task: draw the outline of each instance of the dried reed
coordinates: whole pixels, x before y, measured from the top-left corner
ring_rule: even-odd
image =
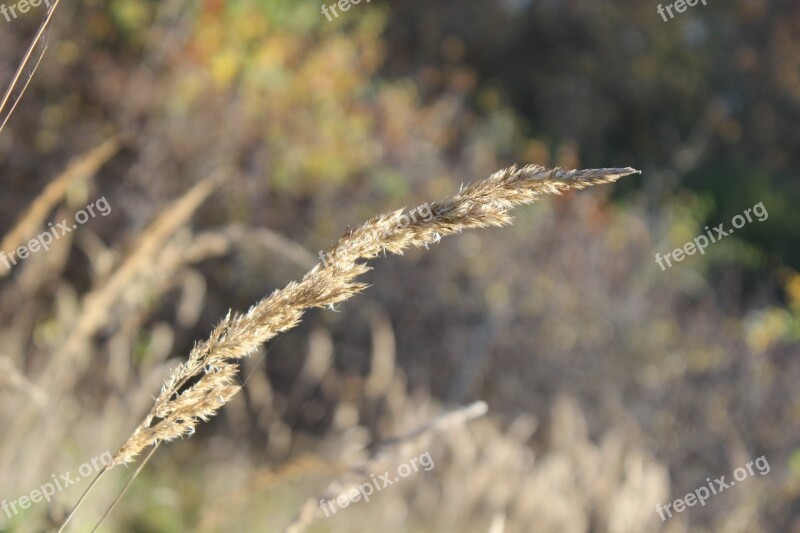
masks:
[[[512,221],[508,211],[515,206],[534,202],[542,194],[557,194],[570,189],[582,189],[592,185],[614,182],[621,177],[639,172],[631,168],[619,168],[565,171],[558,168],[550,170],[540,166],[526,166],[522,168],[513,167],[497,172],[486,180],[469,185],[450,198],[430,205],[433,216],[430,220],[409,220],[403,209],[374,217],[359,227],[348,231],[329,251],[333,261],[315,266],[299,283],[292,282],[254,305],[244,314],[228,314],[214,330],[209,339],[195,346],[187,362],[179,365],[165,382],[153,408],[115,455],[113,465],[129,463],[149,445],[192,434],[197,423],[207,420],[240,389],[232,383],[238,368],[237,360],[253,353],[258,346],[298,324],[306,309],[333,306],[364,290],[368,286],[353,280],[370,269],[367,265],[356,260],[373,258],[386,251],[399,255],[409,246],[426,247],[446,236],[471,228],[506,225]],[[400,224],[402,216],[408,221],[408,226]],[[191,386],[185,387],[190,380],[197,380]]]
[[[152,409],[130,437],[116,453],[110,467],[130,463],[147,447],[193,434],[196,425],[214,415],[241,388],[233,382],[238,372],[238,360],[252,354],[262,344],[298,324],[306,309],[333,306],[364,290],[368,285],[354,280],[369,270],[369,266],[357,260],[373,258],[387,251],[399,255],[409,246],[426,247],[446,236],[471,228],[508,225],[512,220],[508,212],[513,207],[534,202],[543,194],[559,194],[563,191],[614,182],[621,177],[640,172],[631,168],[576,170],[548,169],[530,164],[521,168],[511,167],[496,173],[487,179],[464,187],[454,196],[430,205],[432,216],[422,220],[409,216],[405,209],[376,216],[360,226],[347,231],[330,250],[331,261],[317,265],[299,282],[292,282],[258,302],[245,313],[229,313],[215,328],[208,339],[195,346],[186,363],[179,364],[165,381]]]

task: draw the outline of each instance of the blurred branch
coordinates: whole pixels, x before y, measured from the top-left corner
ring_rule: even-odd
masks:
[[[313,267],[317,262],[317,258],[303,246],[289,239],[274,231],[267,228],[251,228],[236,224],[228,226],[225,232],[235,240],[243,240],[250,239],[266,248],[279,253],[299,265],[308,268]]]
[[[373,457],[359,465],[355,466],[340,479],[333,481],[319,498],[313,497],[306,501],[297,517],[286,529],[286,533],[303,533],[320,513],[319,500],[326,500],[331,501],[348,492],[373,473],[382,471],[387,465],[402,462],[408,454],[408,448],[419,446],[423,438],[466,423],[482,416],[489,410],[485,402],[476,402],[470,405],[456,409],[434,418],[405,435],[388,440],[383,443]]]
[[[41,408],[46,404],[47,396],[44,392],[26,378],[16,367],[10,359],[4,356],[0,356],[0,377],[3,377],[0,381],[0,390],[2,390],[4,384],[8,384],[14,389],[25,394],[35,401]]]
[[[41,226],[49,212],[62,200],[71,185],[80,180],[94,176],[98,170],[116,154],[119,149],[119,140],[115,137],[104,142],[87,153],[72,160],[65,171],[48,184],[45,188],[23,213],[13,229],[7,233],[0,243],[0,251],[12,251],[29,238],[33,236],[37,228]],[[11,270],[0,270],[0,278],[6,276]]]

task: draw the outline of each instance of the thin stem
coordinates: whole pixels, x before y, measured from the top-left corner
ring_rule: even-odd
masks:
[[[7,123],[11,117],[14,111],[21,100],[22,95],[26,91],[28,86],[33,78],[33,73],[37,70],[40,63],[43,58],[47,48],[47,43],[45,43],[44,47],[41,54],[40,54],[34,67],[30,75],[23,86],[19,97],[15,100],[2,123],[0,126],[0,131],[2,131]],[[9,90],[12,88],[10,86]]]
[[[103,474],[109,470],[108,465],[106,465],[100,471],[91,483],[86,489],[58,530],[58,533],[62,533],[70,521],[76,513],[78,509],[90,492],[98,482]]]
[[[137,469],[134,474],[114,500],[95,526],[92,530],[92,533],[94,533],[113,510],[143,469],[160,445],[160,441],[153,446],[153,447],[149,453]]]
[[[55,0],[49,10],[45,19],[38,30],[23,59],[17,69],[7,89],[0,105],[0,113],[4,110],[22,74],[43,34],[50,22],[54,13],[61,0]],[[32,71],[30,77],[24,86],[22,91],[0,127],[1,132],[13,112],[17,102],[21,99],[23,93],[24,93],[44,54],[43,51]]]

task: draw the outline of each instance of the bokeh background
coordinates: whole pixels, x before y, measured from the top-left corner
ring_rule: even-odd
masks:
[[[305,505],[386,442],[470,401],[488,402],[486,417],[430,433],[414,452],[396,450],[395,464],[429,450],[436,466],[309,526],[308,531],[488,532],[800,531],[800,149],[800,4],[791,0],[711,1],[664,23],[655,1],[513,0],[362,2],[329,23],[317,1],[260,0],[87,0],[59,5],[40,67],[0,139],[0,238],[26,240],[104,196],[113,209],[0,276],[0,499],[13,500],[123,442],[146,413],[165,376],[230,308],[240,310],[305,273],[344,230],[378,212],[437,199],[512,162],[572,168],[632,166],[644,172],[611,185],[545,200],[517,212],[515,226],[450,237],[430,250],[376,260],[368,291],[334,310],[316,311],[245,363],[243,392],[192,438],[161,447],[100,530],[112,531],[282,531]],[[770,215],[663,272],[653,260],[760,202]],[[655,509],[763,455],[771,468],[662,523]],[[5,88],[45,13],[43,6],[0,26],[0,80]],[[10,519],[0,513],[0,531],[41,531],[57,524],[88,483],[84,481]],[[89,531],[134,470],[121,468],[107,474],[76,516],[73,531]],[[227,178],[205,199],[195,187],[219,174]]]

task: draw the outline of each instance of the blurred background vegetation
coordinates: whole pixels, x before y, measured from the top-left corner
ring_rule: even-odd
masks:
[[[56,251],[31,257],[0,281],[0,361],[8,367],[0,381],[0,487],[9,501],[121,443],[140,420],[165,373],[231,308],[240,310],[303,273],[344,230],[378,212],[437,199],[514,162],[573,168],[634,166],[644,173],[614,186],[548,199],[520,211],[512,228],[463,234],[427,251],[375,261],[368,292],[338,310],[310,313],[297,330],[284,334],[248,363],[245,391],[194,438],[163,447],[106,523],[107,531],[281,531],[304,503],[378,443],[456,405],[485,399],[489,416],[431,439],[434,470],[312,526],[312,531],[488,531],[502,523],[506,531],[800,531],[800,179],[800,4],[790,0],[743,0],[697,6],[665,24],[654,3],[529,0],[363,2],[329,23],[317,3],[303,0],[86,1],[61,4],[43,62],[0,140],[0,236],[5,235],[70,161],[86,161],[101,142],[119,135],[122,147],[95,171],[76,178],[45,220],[58,220],[105,195],[114,211],[71,234]],[[167,233],[98,314],[94,298],[137,251],[144,233],[177,199],[220,168],[232,176],[179,227]],[[654,505],[668,502],[764,454],[772,469],[662,524]],[[653,260],[762,201],[770,216],[663,272]],[[36,9],[0,28],[0,80],[9,80],[45,11]],[[80,492],[74,489],[0,526],[2,531],[33,531],[56,522]],[[76,342],[83,359],[64,390],[37,389],[67,338]],[[79,516],[78,532],[90,527],[131,473],[116,470]]]

